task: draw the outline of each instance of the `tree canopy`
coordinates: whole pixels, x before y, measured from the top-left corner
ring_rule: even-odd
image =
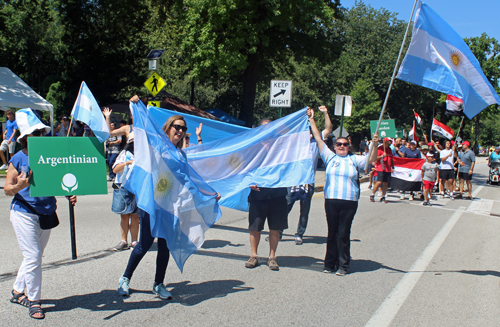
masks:
[[[333,110],[336,94],[352,95],[353,99],[353,114],[344,120],[346,129],[358,139],[369,134],[369,121],[377,119],[386,93],[407,22],[398,20],[396,14],[387,9],[376,9],[358,0],[351,9],[344,9],[339,0],[202,0],[5,0],[0,5],[0,62],[18,75],[55,106],[56,115],[70,112],[81,82],[85,80],[101,105],[127,100],[133,94],[148,95],[143,83],[151,73],[144,58],[151,49],[166,49],[157,71],[167,82],[166,91],[203,109],[217,107],[246,121],[249,126],[264,117],[278,118],[278,109],[269,107],[269,86],[272,79],[293,80],[292,108],[283,108],[283,116],[304,107],[324,105]],[[430,130],[433,116],[456,130],[461,119],[444,115],[445,95],[396,79],[388,102],[386,118],[395,119],[397,127],[411,129],[414,109],[423,118],[425,131]],[[500,46],[497,40],[484,34],[465,40],[478,59],[486,76],[498,91],[500,75]],[[494,125],[499,113],[498,106],[489,106],[474,122],[466,120],[463,136],[470,139],[473,124],[480,144],[498,143]],[[335,125],[340,118],[331,115]]]

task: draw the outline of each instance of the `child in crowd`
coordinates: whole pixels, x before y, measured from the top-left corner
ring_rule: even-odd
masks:
[[[433,153],[427,153],[426,162],[422,166],[422,177],[424,188],[424,199],[423,206],[431,206],[430,200],[432,196],[432,190],[434,187],[436,180],[439,180],[439,174],[438,165],[435,161],[435,157]]]

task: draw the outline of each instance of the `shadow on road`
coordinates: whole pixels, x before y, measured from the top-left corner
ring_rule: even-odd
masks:
[[[60,299],[49,299],[43,300],[44,311],[48,313],[53,312],[67,311],[79,308],[95,311],[117,311],[103,319],[108,320],[124,312],[135,310],[160,308],[170,303],[178,303],[187,306],[193,306],[210,299],[223,297],[236,292],[253,290],[253,287],[244,287],[244,282],[239,280],[216,280],[212,281],[208,281],[197,284],[193,284],[189,281],[168,284],[167,287],[172,288],[173,300],[162,300],[156,297],[148,290],[137,290],[131,289],[131,297],[125,298],[118,294],[116,290],[103,290],[98,293],[94,293],[72,296]],[[151,294],[152,301],[145,301],[141,300],[136,302],[130,301],[136,293]]]
[[[202,248],[206,249],[215,248],[221,248],[226,246],[239,247],[244,246],[244,244],[233,244],[232,242],[224,240],[205,240],[204,245],[203,243]]]
[[[386,266],[378,262],[372,261],[373,260],[357,259],[351,259],[350,268],[349,266],[349,271],[351,274],[369,272],[381,269],[386,269],[395,272],[399,272],[406,273],[406,271]]]

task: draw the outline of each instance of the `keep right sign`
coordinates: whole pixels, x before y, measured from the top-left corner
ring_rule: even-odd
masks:
[[[270,97],[270,107],[291,107],[291,99],[292,85],[292,81],[286,80],[271,80]]]

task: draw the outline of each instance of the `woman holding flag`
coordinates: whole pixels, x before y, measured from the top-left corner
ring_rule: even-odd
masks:
[[[312,108],[308,108],[307,113],[313,134],[318,146],[320,154],[326,166],[326,179],[324,188],[325,208],[328,228],[327,247],[323,272],[327,273],[336,272],[336,275],[343,276],[347,274],[350,261],[350,233],[353,219],[357,210],[360,193],[359,178],[359,171],[360,167],[364,167],[366,158],[365,156],[353,155],[350,151],[350,145],[347,139],[343,137],[338,138],[334,146],[335,152],[331,151],[325,144],[317,127],[314,118],[314,112]],[[377,155],[377,151],[373,151],[371,157],[368,159],[370,163],[376,161]],[[378,144],[378,135],[374,134],[372,144]]]

